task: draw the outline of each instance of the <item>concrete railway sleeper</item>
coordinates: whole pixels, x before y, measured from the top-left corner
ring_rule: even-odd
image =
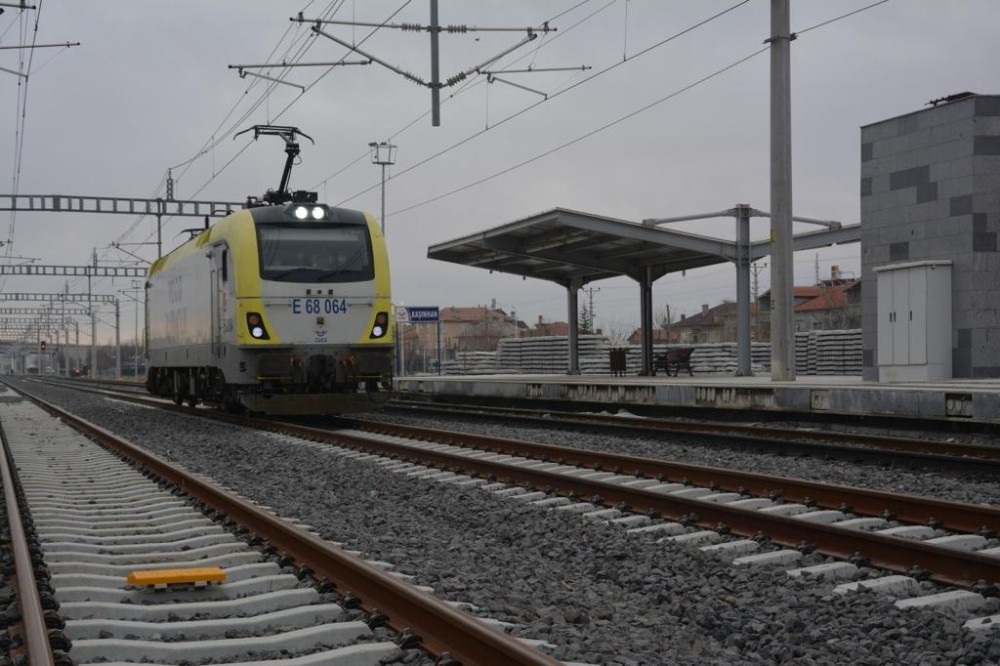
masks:
[[[351,595],[338,595],[332,585],[311,574],[322,566],[299,568],[300,561],[274,548],[281,542],[274,538],[266,548],[252,546],[218,523],[218,515],[159,480],[154,482],[150,459],[142,472],[26,401],[5,403],[3,428],[38,540],[62,633],[52,640],[74,664],[177,663],[243,663],[282,666],[377,664],[399,659],[416,664],[432,664],[443,643],[390,627],[393,614],[372,609]],[[532,647],[496,631],[440,601],[432,601],[427,613],[460,618],[498,657],[456,659],[454,663],[494,663],[559,664]],[[349,553],[341,553],[355,572],[374,578],[387,578],[415,599],[429,596]],[[285,522],[240,498],[230,497],[230,505],[259,513],[263,522]],[[333,550],[301,524],[291,531],[297,540]],[[465,629],[455,629],[456,643],[468,640]],[[478,652],[464,644],[456,647],[457,654]],[[186,486],[194,489],[207,482],[191,478]],[[426,643],[434,643],[439,649],[425,653]]]
[[[679,520],[670,520],[603,503],[596,494],[571,498],[522,483],[489,481],[481,476],[462,474],[456,466],[450,469],[407,461],[408,456],[390,456],[344,450],[343,454],[372,462],[392,472],[457,486],[476,487],[499,497],[520,501],[625,531],[636,538],[689,546],[709,555],[728,561],[735,567],[783,567],[789,577],[811,580],[831,588],[832,594],[842,596],[868,591],[891,595],[899,610],[930,609],[970,613],[974,616],[963,623],[963,630],[973,633],[1000,632],[999,580],[981,581],[964,589],[929,582],[930,572],[914,567],[902,575],[874,566],[868,558],[855,556],[838,561],[807,562],[816,547],[803,541],[796,547],[783,546],[760,533],[751,538],[742,538],[720,523],[714,529],[698,525],[696,510]],[[505,465],[548,472],[625,489],[632,488],[685,501],[704,503],[704,507],[725,506],[801,521],[801,525],[828,525],[850,534],[868,533],[947,550],[959,558],[964,553],[975,553],[979,559],[992,562],[991,572],[1000,567],[1000,542],[978,534],[950,534],[926,525],[900,525],[878,517],[861,517],[837,510],[824,510],[794,502],[748,497],[742,494],[579,467],[428,442],[410,442],[413,449],[461,455],[481,461],[501,462]],[[976,611],[987,612],[976,617]]]
[[[671,482],[665,478],[582,466],[571,461],[527,456],[391,436],[386,441],[355,442],[358,447],[374,453],[387,454],[445,470],[501,480],[523,487],[544,488],[573,497],[598,497],[604,507],[626,506],[639,513],[669,516],[705,526],[723,525],[731,531],[748,535],[762,533],[776,542],[788,544],[806,543],[826,554],[845,558],[859,552],[862,557],[888,569],[921,569],[941,583],[970,587],[984,581],[992,594],[1000,583],[1000,546],[996,539],[1000,509],[936,501],[937,508],[969,509],[975,518],[971,528],[983,533],[942,534],[932,526],[901,523],[891,526],[888,518],[852,515],[849,507],[871,491],[846,487],[828,486],[842,496],[842,509],[817,509],[813,500],[790,501],[775,494],[754,497],[745,490],[727,491],[713,481]],[[442,433],[442,437],[455,443],[456,432]],[[342,430],[337,433],[341,442],[351,434]],[[705,469],[707,477],[722,471]],[[526,447],[524,442],[510,442],[515,447]],[[901,495],[901,500],[919,498]]]
[[[421,433],[422,443],[400,435],[372,434],[340,430],[333,434],[309,428],[290,428],[271,422],[262,427],[314,439],[304,447],[411,477],[465,489],[463,494],[485,491],[503,501],[517,500],[572,521],[580,520],[621,536],[611,538],[644,540],[647,548],[659,543],[672,544],[665,552],[675,558],[678,548],[693,548],[705,554],[697,560],[712,560],[736,570],[783,566],[797,590],[815,584],[817,597],[851,599],[856,590],[894,596],[899,615],[911,614],[911,608],[954,609],[965,623],[957,625],[961,633],[985,635],[987,643],[1000,621],[995,583],[1000,560],[995,551],[1000,544],[990,534],[946,534],[940,527],[909,524],[886,517],[855,515],[848,507],[833,509],[783,497],[752,497],[744,490],[731,492],[712,483],[696,484],[634,474],[630,465],[619,471],[572,465],[569,461],[519,455],[506,451],[477,449],[445,444],[463,442],[458,433]],[[926,572],[906,567],[894,576],[881,557],[888,553],[927,556],[935,581],[923,580]],[[851,557],[854,534],[861,535],[858,543],[883,549],[869,562],[863,557]],[[733,518],[741,514],[759,528],[776,528],[773,541],[750,530]],[[961,638],[966,648],[979,638]],[[755,576],[771,577],[765,569]],[[660,515],[646,514],[653,507]]]

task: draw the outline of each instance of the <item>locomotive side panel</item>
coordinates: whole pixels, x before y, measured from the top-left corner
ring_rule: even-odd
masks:
[[[148,353],[150,364],[158,366],[188,366],[209,363],[211,356],[211,302],[209,286],[209,260],[200,252],[187,251],[165,257],[158,271],[151,271],[146,288],[148,339]]]

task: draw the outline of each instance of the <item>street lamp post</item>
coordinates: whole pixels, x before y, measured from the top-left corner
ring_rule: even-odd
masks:
[[[384,236],[385,233],[385,194],[386,166],[394,164],[394,155],[396,146],[389,142],[384,141],[382,142],[370,142],[369,145],[371,151],[372,163],[381,166],[381,229]]]

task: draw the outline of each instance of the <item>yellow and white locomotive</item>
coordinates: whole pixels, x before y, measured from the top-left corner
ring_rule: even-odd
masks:
[[[268,191],[263,201],[226,216],[157,261],[150,268],[146,284],[147,388],[151,393],[194,405],[200,402],[265,414],[331,414],[377,408],[387,400],[391,390],[393,357],[389,263],[385,242],[374,217],[366,213],[318,204],[314,192],[285,192],[291,165],[298,151],[293,127],[256,126],[255,134],[276,134],[285,139],[288,158],[279,191]]]

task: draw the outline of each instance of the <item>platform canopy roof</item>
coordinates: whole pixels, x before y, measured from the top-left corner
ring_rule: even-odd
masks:
[[[428,258],[551,281],[569,287],[578,287],[593,281],[624,275],[641,282],[654,281],[666,274],[738,260],[746,252],[751,262],[771,253],[771,240],[753,241],[743,249],[733,240],[715,238],[559,208],[555,208],[508,224],[428,247]],[[794,238],[794,250],[810,249],[842,242],[860,241],[860,224],[847,227],[803,234]],[[725,210],[719,216],[733,213]]]

